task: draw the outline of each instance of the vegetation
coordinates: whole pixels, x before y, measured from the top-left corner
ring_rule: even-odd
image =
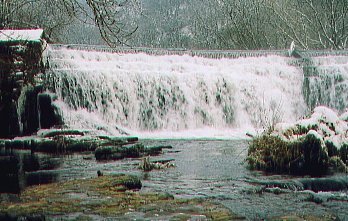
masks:
[[[5,28],[33,28],[40,27],[44,28],[49,40],[54,42],[59,41],[68,41],[66,42],[77,41],[74,43],[91,43],[89,39],[97,38],[101,44],[101,39],[111,46],[115,46],[121,44],[136,28],[126,27],[122,24],[122,10],[130,5],[133,1],[123,0],[102,1],[88,0],[62,0],[58,1],[54,0],[0,0],[0,29]],[[76,31],[76,25],[79,26],[80,31]],[[85,33],[89,33],[87,38]]]
[[[0,0],[0,28],[43,27],[53,42],[96,44],[103,44],[102,39],[111,46],[124,45],[171,48],[218,49],[273,49],[288,48],[293,40],[298,47],[305,49],[347,49],[348,37],[348,2],[340,0],[247,0],[240,1],[228,0],[168,0],[164,1],[150,0],[146,1],[132,0],[115,0],[105,1],[83,0],[64,0],[60,1],[48,0]]]
[[[249,147],[247,161],[251,169],[262,170],[274,173],[284,173],[300,175],[308,174],[313,175],[321,175],[329,172],[329,168],[339,172],[347,172],[348,170],[347,164],[344,160],[346,156],[346,151],[343,146],[340,152],[336,154],[328,152],[328,146],[322,143],[317,137],[310,133],[305,136],[295,141],[286,141],[280,138],[279,136],[270,134],[264,134],[261,136],[253,138]]]
[[[344,172],[348,171],[347,151],[348,147],[347,140],[347,122],[344,118],[345,114],[339,117],[331,110],[325,107],[316,107],[311,117],[307,119],[300,120],[293,125],[289,125],[283,129],[280,123],[279,127],[272,125],[272,130],[267,130],[261,135],[253,138],[249,146],[247,161],[251,169],[263,170],[269,172],[297,174],[301,174],[321,175],[327,173],[332,169],[335,171]]]
[[[102,219],[108,217],[123,217],[126,213],[133,212],[143,213],[145,217],[151,219],[151,217],[158,219],[162,216],[170,217],[174,220],[187,220],[194,216],[202,215],[211,220],[233,220],[239,218],[231,213],[225,208],[207,201],[182,199],[175,199],[172,195],[164,193],[141,193],[128,190],[139,188],[140,180],[132,175],[120,175],[107,175],[94,178],[79,180],[75,180],[59,183],[29,187],[21,194],[19,202],[5,202],[0,205],[0,217],[22,217],[33,216],[37,217],[62,216],[66,216],[70,214],[82,213],[86,216],[94,217],[98,216]],[[129,183],[136,184],[138,185],[129,185]]]
[[[288,48],[291,42],[295,41],[296,45],[304,49],[322,49],[326,48],[335,49],[342,49],[347,47],[348,34],[347,30],[348,12],[348,1],[316,0],[245,0],[241,1],[227,0],[193,0],[189,1],[181,0],[172,0],[162,1],[150,0],[141,2],[141,14],[133,18],[132,23],[137,22],[138,30],[130,40],[132,44],[139,46],[162,47],[217,49],[271,49]]]

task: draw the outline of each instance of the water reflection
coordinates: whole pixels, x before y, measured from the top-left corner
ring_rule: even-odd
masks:
[[[20,193],[26,186],[49,183],[54,182],[58,179],[58,172],[53,170],[60,166],[62,162],[62,159],[49,155],[38,153],[33,153],[29,151],[19,150],[14,150],[2,148],[0,150],[0,193]]]

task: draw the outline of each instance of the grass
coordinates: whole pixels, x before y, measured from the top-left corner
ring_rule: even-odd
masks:
[[[347,172],[346,155],[346,148],[342,147],[340,153],[336,153],[328,148],[328,145],[324,143],[314,135],[308,134],[293,141],[286,141],[275,135],[263,134],[263,135],[253,138],[249,146],[247,160],[250,169],[261,170],[273,173],[284,173],[298,175],[324,175],[330,170],[341,172]]]
[[[296,143],[289,144],[278,137],[265,134],[258,137],[254,138],[249,146],[248,153],[247,161],[251,169],[262,170],[270,172],[289,172],[291,168],[290,167],[289,162],[293,161],[299,157],[301,153],[301,147]]]

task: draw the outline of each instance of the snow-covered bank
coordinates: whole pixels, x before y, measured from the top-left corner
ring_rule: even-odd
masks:
[[[340,150],[342,146],[348,144],[348,136],[347,132],[348,128],[347,121],[348,123],[348,111],[339,116],[335,111],[324,106],[320,106],[315,108],[313,113],[310,118],[300,120],[293,124],[277,124],[275,130],[273,134],[279,136],[288,141],[293,141],[299,139],[309,133],[312,134],[320,139],[325,143],[329,143],[333,145],[336,149]]]
[[[275,130],[269,134],[265,134],[259,137],[255,138],[250,146],[248,156],[248,161],[252,168],[260,169],[275,172],[286,172],[300,174],[320,174],[325,173],[331,168],[341,171],[347,171],[348,159],[348,122],[347,120],[348,112],[343,113],[340,117],[334,110],[321,106],[314,109],[313,114],[307,119],[303,119],[291,124],[280,123],[275,126]]]

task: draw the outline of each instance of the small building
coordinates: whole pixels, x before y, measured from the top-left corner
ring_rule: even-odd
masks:
[[[39,127],[39,119],[37,107],[37,94],[42,90],[42,86],[37,83],[36,79],[44,74],[44,66],[42,60],[43,53],[46,43],[44,39],[44,31],[41,29],[31,29],[27,30],[0,30],[0,126],[0,138],[10,138],[22,135],[28,135],[36,131]]]

